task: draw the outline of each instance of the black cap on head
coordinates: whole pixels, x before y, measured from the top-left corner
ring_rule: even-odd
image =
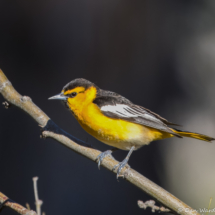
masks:
[[[97,88],[98,88],[95,84],[87,80],[82,78],[77,78],[79,79],[75,79],[70,82],[66,85],[64,86],[63,90],[66,91],[73,89],[77,87],[84,87],[86,89],[90,88],[89,87],[93,86]]]

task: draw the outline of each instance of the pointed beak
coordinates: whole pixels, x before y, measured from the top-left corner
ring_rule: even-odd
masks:
[[[61,93],[52,97],[48,98],[48,100],[67,100],[68,97]]]

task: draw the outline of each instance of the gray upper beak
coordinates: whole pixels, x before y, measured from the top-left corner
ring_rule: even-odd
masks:
[[[47,99],[51,100],[55,100],[53,99],[60,100],[67,100],[68,97],[61,93],[57,95],[56,95]]]

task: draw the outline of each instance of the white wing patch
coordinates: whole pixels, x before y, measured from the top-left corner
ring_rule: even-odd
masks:
[[[132,109],[134,108],[127,106],[129,105],[120,104],[116,104],[118,105],[109,105],[103,106],[101,107],[101,111],[106,112],[108,112],[116,114],[120,117],[124,117],[128,118],[135,117],[142,117],[146,119],[148,119],[154,121],[161,122],[160,120],[155,117],[144,110],[140,108],[138,108]]]

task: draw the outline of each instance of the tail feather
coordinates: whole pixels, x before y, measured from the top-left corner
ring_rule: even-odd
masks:
[[[205,141],[210,142],[214,140],[215,140],[215,138],[209,137],[209,136],[197,133],[190,132],[177,130],[175,129],[173,129],[174,132],[179,135],[183,137],[186,137],[193,138]]]

